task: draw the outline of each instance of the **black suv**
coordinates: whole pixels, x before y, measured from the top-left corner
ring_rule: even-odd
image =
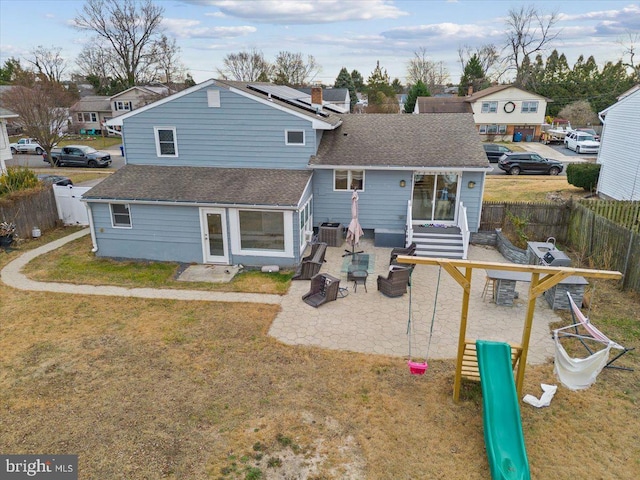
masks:
[[[503,154],[512,152],[511,150],[505,146],[496,144],[483,144],[483,147],[490,163],[496,163],[500,158]]]
[[[558,175],[563,169],[563,164],[556,160],[545,158],[536,153],[528,152],[513,152],[504,154],[498,160],[498,167],[511,175],[517,175],[521,173],[547,174],[552,175]]]

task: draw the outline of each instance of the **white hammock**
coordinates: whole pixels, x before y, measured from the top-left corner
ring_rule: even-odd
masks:
[[[612,347],[612,343],[607,344],[604,349],[594,353],[583,359],[570,357],[559,341],[558,334],[558,330],[554,330],[555,352],[555,365],[554,370],[560,381],[565,387],[571,390],[579,390],[588,388],[595,382],[598,375],[607,363],[609,357],[609,353]]]

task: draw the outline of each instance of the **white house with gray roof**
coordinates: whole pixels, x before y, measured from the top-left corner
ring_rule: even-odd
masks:
[[[12,159],[10,144],[7,131],[7,119],[19,117],[18,115],[7,109],[0,107],[0,174],[6,172],[6,166],[5,161]]]
[[[194,263],[296,266],[312,236],[324,222],[348,225],[351,217],[351,197],[354,188],[360,195],[360,224],[379,246],[401,246],[420,237],[426,229],[458,232],[462,243],[453,255],[463,258],[469,233],[478,230],[485,171],[490,167],[475,131],[472,114],[449,114],[437,119],[421,115],[352,115],[337,113],[341,110],[323,102],[316,91],[309,95],[290,88],[271,84],[210,80],[108,121],[109,126],[122,128],[127,164],[82,197],[89,207],[94,248],[98,256],[164,260]],[[442,257],[451,252],[440,251]]]

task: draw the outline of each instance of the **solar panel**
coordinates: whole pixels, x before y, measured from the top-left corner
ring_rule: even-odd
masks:
[[[267,84],[249,84],[248,88],[262,93],[268,96],[290,104],[325,117],[329,116],[326,112],[318,111],[311,103],[311,96],[293,88],[287,86]]]

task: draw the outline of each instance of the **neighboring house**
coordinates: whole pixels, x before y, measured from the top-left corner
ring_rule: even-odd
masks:
[[[640,144],[637,139],[640,128],[640,88],[634,88],[620,96],[618,102],[599,113],[603,126],[597,162],[601,165],[597,190],[599,196],[606,198],[618,200],[640,200]]]
[[[539,140],[546,110],[547,103],[552,100],[510,85],[496,85],[469,95],[465,97],[456,97],[471,105],[477,130],[482,140],[501,141],[511,141],[518,132],[523,141],[535,141]],[[425,97],[418,97],[417,107],[420,100]],[[428,113],[421,110],[414,113]]]
[[[88,134],[101,134],[105,124],[110,119],[142,107],[171,93],[169,87],[159,86],[135,86],[112,96],[89,96],[82,98],[71,107],[72,129],[75,133]],[[115,130],[108,133],[117,133]]]
[[[414,109],[414,113],[473,113],[472,107],[465,97],[450,96],[448,97],[418,97]]]
[[[88,207],[94,248],[99,256],[254,266],[275,265],[291,268],[299,263],[304,249],[323,222],[337,222],[346,227],[351,219],[352,186],[360,192],[360,223],[379,245],[405,245],[418,225],[463,226],[465,238],[479,227],[484,176],[489,167],[470,114],[446,114],[441,116],[393,115],[338,115],[339,109],[324,102],[319,87],[308,97],[300,97],[300,91],[272,84],[210,80],[109,121],[110,126],[122,126],[123,143],[127,153],[127,164],[82,196]]]
[[[7,131],[7,120],[13,118],[17,118],[18,115],[4,108],[0,107],[0,174],[6,172],[6,166],[5,161],[12,159],[11,149]]]
[[[93,133],[101,133],[104,122],[113,117],[109,96],[94,96],[96,95],[82,98],[72,106],[70,110],[72,121],[72,131],[75,133],[80,133],[84,134],[88,132]]]
[[[110,97],[112,116],[115,117],[122,115],[155,101],[172,93],[168,87],[160,86],[135,86]]]
[[[349,90],[345,88],[326,88],[322,90],[323,101],[327,104],[329,104],[340,107],[344,113],[349,113],[351,109],[350,106],[350,99]],[[307,95],[311,95],[311,88],[300,88],[299,90]]]

